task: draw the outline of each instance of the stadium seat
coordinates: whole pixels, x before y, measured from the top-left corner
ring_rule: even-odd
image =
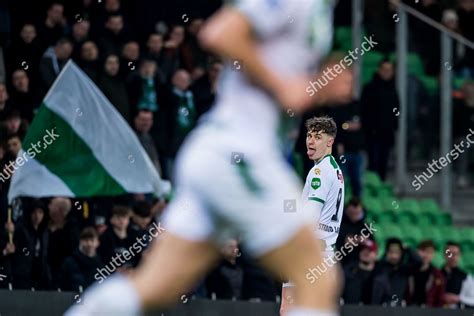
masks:
[[[404,235],[401,229],[398,225],[392,224],[383,224],[380,229],[383,230],[383,234],[388,238],[395,237],[399,238],[403,238],[403,234]]]
[[[363,184],[369,186],[378,188],[379,187],[382,185],[382,182],[379,176],[375,172],[367,171],[366,171],[363,176]]]
[[[432,213],[428,212],[422,212],[417,214],[417,222],[420,227],[424,227],[432,225],[434,225],[434,221]]]
[[[403,240],[408,243],[409,243],[411,247],[416,247],[419,242],[423,239],[423,235],[421,230],[417,226],[413,225],[404,225],[403,227],[402,225]]]
[[[396,216],[394,211],[390,210],[386,210],[377,214],[378,222],[383,225],[388,224],[392,224],[396,223]]]
[[[451,226],[440,226],[439,229],[445,244],[447,241],[451,241],[458,242],[462,239],[460,233],[459,229],[455,227]]]
[[[419,214],[421,210],[417,200],[413,199],[404,199],[399,202],[399,210],[402,211],[406,211]]]
[[[405,211],[407,210],[403,211],[395,211],[396,218],[396,222],[400,225],[414,225],[418,224],[418,217],[416,213],[409,211]]]
[[[416,53],[408,53],[407,60],[407,67],[408,73],[417,77],[418,78],[425,76],[424,66],[422,60],[418,54]],[[395,61],[396,57],[396,53],[392,53],[390,57],[390,61]]]
[[[441,211],[439,206],[437,202],[433,199],[424,199],[419,201],[419,205],[422,211],[429,212],[437,213],[437,212]]]
[[[470,228],[461,228],[460,231],[460,241],[461,247],[463,252],[474,252],[474,229]]]
[[[420,229],[424,240],[430,239],[434,242],[438,249],[442,249],[443,246],[444,248],[444,238],[442,235],[440,230],[435,226],[423,226],[425,227],[420,226]]]
[[[434,217],[434,221],[436,225],[443,226],[448,226],[452,225],[452,221],[451,214],[444,212],[440,212],[438,213],[433,213]]]
[[[444,259],[444,254],[443,252],[437,251],[434,256],[432,264],[440,269],[443,265],[445,260]]]
[[[427,89],[427,90],[429,94],[433,96],[434,95],[437,93],[439,86],[438,81],[436,77],[426,76],[424,76],[419,79],[423,82],[424,87]]]

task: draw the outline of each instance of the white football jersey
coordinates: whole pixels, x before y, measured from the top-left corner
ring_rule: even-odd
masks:
[[[340,168],[332,155],[327,155],[321,160],[315,164],[308,174],[305,183],[302,196],[302,202],[306,211],[313,216],[316,225],[316,233],[318,238],[326,241],[326,251],[332,251],[332,248],[336,242],[339,232],[343,213],[344,203],[344,178]]]
[[[322,58],[330,51],[332,38],[333,0],[237,0],[234,5],[249,21],[258,40],[258,48],[262,61],[273,71],[286,78],[306,74],[314,75]],[[207,117],[209,122],[224,127],[223,132],[229,131],[233,136],[236,147],[257,149],[263,146],[281,146],[290,121],[295,121],[292,117],[283,111],[273,98],[259,87],[250,82],[242,71],[245,67],[245,60],[236,60],[225,66],[220,79],[216,104]]]

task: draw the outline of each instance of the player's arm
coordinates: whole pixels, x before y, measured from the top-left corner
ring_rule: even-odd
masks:
[[[255,36],[254,29],[248,17],[238,9],[233,7],[227,6],[222,9],[207,21],[199,35],[200,42],[203,47],[225,59],[243,63],[242,69],[253,83],[258,85],[275,97],[283,107],[290,108],[296,112],[302,111],[306,108],[313,102],[305,90],[308,84],[309,78],[303,75],[298,78],[281,78],[271,69],[265,65],[258,51],[258,42]],[[266,26],[266,33],[271,27]],[[278,25],[273,29],[278,30]]]
[[[203,47],[211,51],[228,60],[237,60],[243,63],[243,69],[251,80],[273,94],[280,89],[283,84],[282,80],[270,69],[264,65],[257,51],[257,41],[254,36],[253,30],[251,25],[247,18],[236,8],[230,6],[226,6],[213,16],[209,20],[204,26],[199,35],[200,41]]]

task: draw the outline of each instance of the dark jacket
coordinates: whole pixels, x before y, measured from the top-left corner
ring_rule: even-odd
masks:
[[[243,271],[239,264],[233,264],[226,260],[223,260],[208,276],[206,279],[206,289],[208,296],[208,298],[212,298],[212,293],[215,293],[217,299],[240,299],[242,295],[242,291]]]
[[[381,262],[378,266],[374,278],[374,285],[372,295],[372,304],[387,304],[401,306],[402,301],[407,300],[408,294],[408,286],[409,270],[403,265],[394,266],[386,262]]]
[[[72,255],[64,260],[60,273],[60,289],[67,291],[79,291],[79,287],[85,289],[95,281],[94,276],[97,272],[98,268],[102,267],[102,262],[98,256],[93,257],[89,257],[84,254],[77,248]]]
[[[99,77],[98,84],[99,87],[104,94],[112,104],[114,106],[127,122],[131,122],[130,105],[129,103],[127,90],[123,79],[118,76],[113,77],[106,74],[104,74]]]
[[[344,212],[341,223],[340,230],[336,243],[336,248],[340,250],[340,249],[344,247],[346,241],[346,237],[353,235],[361,235],[361,231],[365,228],[365,214],[359,221],[353,222],[349,219],[345,212]],[[353,251],[344,256],[341,262],[343,266],[344,265],[352,263],[358,261],[360,249],[361,248],[357,247]],[[370,236],[369,239],[373,239],[373,236]]]
[[[343,292],[342,297],[344,301],[344,304],[357,304],[362,303],[367,305],[371,303],[374,278],[375,270],[370,271],[362,270],[359,266],[359,262],[355,261],[348,264],[344,267],[344,277],[345,279]]]
[[[99,255],[102,260],[104,264],[108,264],[113,258],[116,254],[121,253],[123,254],[125,251],[134,253],[129,260],[121,264],[121,266],[126,266],[131,267],[137,265],[141,256],[136,249],[132,247],[134,243],[138,243],[137,242],[136,238],[140,236],[133,230],[129,228],[125,239],[120,239],[115,233],[111,225],[100,237],[100,246],[98,250]],[[125,259],[125,255],[121,255],[121,258]],[[117,263],[121,260],[116,259]]]
[[[386,81],[382,80],[378,74],[376,73],[373,78],[364,88],[361,97],[361,112],[362,126],[368,140],[374,137],[382,140],[387,143],[392,144],[394,143],[394,137],[398,124],[398,118],[396,114],[399,109],[399,102],[394,80]]]
[[[443,296],[445,292],[445,288],[446,282],[445,278],[441,271],[432,265],[431,265],[426,272],[428,276],[426,280],[423,284],[417,284],[417,282],[420,282],[420,270],[418,269],[413,272],[409,279],[409,295],[408,304],[415,304],[420,305],[424,304],[428,306],[437,307],[442,307],[444,302],[443,301]],[[423,296],[425,297],[420,297],[419,293],[417,293],[418,289],[423,289]]]

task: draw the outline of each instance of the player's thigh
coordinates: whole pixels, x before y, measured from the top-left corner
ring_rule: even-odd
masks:
[[[141,264],[133,275],[134,282],[143,300],[145,306],[166,306],[174,302],[182,295],[188,293],[202,277],[213,263],[217,260],[218,254],[214,244],[208,241],[191,241],[169,233],[164,233],[162,238],[153,242],[149,251]]]

